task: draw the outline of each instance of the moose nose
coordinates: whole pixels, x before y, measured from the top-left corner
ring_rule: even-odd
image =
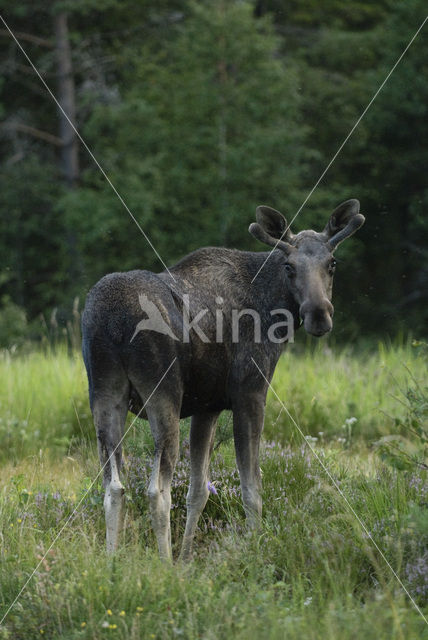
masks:
[[[332,320],[334,309],[330,301],[326,298],[315,304],[310,301],[305,301],[300,307],[300,317],[302,318],[305,330],[312,335],[319,337],[330,331],[331,331],[333,325]]]

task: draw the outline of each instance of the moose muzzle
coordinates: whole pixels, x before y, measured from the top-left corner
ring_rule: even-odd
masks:
[[[326,298],[315,304],[313,301],[306,300],[300,307],[300,314],[305,330],[310,334],[319,337],[331,331],[333,325],[332,320],[334,309],[330,301]]]

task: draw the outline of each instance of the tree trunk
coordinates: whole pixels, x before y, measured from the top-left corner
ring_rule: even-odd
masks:
[[[64,11],[54,16],[55,47],[57,60],[58,94],[59,103],[73,124],[76,122],[75,88],[72,67],[72,62],[68,26],[68,16]],[[59,111],[59,136],[62,142],[61,153],[61,165],[67,187],[72,188],[76,186],[79,176],[78,138],[72,127],[62,111]]]
[[[58,101],[68,118],[64,114],[59,108],[59,137],[61,141],[60,151],[61,167],[66,188],[73,191],[78,186],[79,174],[79,140],[69,121],[70,120],[76,128],[76,110],[75,87],[73,75],[71,51],[69,36],[67,13],[63,12],[54,15],[54,27],[57,70],[57,83]],[[77,293],[81,287],[83,272],[83,262],[79,249],[76,234],[73,226],[66,220],[64,225],[65,231],[65,244],[68,256],[68,265],[67,269],[71,293]]]

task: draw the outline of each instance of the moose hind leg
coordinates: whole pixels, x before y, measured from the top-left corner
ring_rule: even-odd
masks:
[[[121,440],[127,412],[127,400],[123,399],[122,402],[113,406],[105,401],[95,402],[94,409],[94,418],[96,426],[100,459],[104,472],[103,484],[105,489],[104,504],[106,527],[106,538],[107,552],[112,553],[116,550],[123,525],[124,511],[124,488],[120,479],[121,460],[122,456],[121,447]]]
[[[191,557],[193,541],[198,521],[203,510],[207,502],[209,494],[208,485],[208,474],[209,464],[214,442],[215,431],[218,413],[210,413],[206,414],[195,415],[192,417],[190,435],[190,458],[191,468],[190,483],[187,498],[187,515],[186,526],[181,551],[180,558],[184,561],[188,561]]]
[[[168,411],[163,407],[146,409],[155,443],[155,451],[154,462],[148,491],[152,524],[157,540],[160,557],[168,560],[172,559],[170,522],[171,496],[171,483],[178,456],[179,446],[179,414],[173,410]]]

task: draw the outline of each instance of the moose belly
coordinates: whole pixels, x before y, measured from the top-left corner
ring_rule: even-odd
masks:
[[[220,411],[226,409],[230,409],[230,402],[220,385],[214,386],[207,381],[206,385],[200,383],[196,384],[193,388],[189,388],[184,394],[181,408],[180,417],[184,418],[195,414],[202,413]]]
[[[228,371],[219,368],[212,363],[204,363],[204,367],[193,369],[190,373],[185,385],[180,412],[180,418],[184,418],[199,413],[219,411],[231,408],[227,390]],[[128,409],[134,414],[144,419],[147,419],[147,414],[143,407],[144,405],[142,400],[135,388],[131,385],[129,404]]]
[[[218,346],[211,349],[208,355],[205,349],[204,357],[200,359],[193,354],[192,365],[189,370],[184,389],[181,411],[181,417],[185,417],[199,413],[217,411],[230,408],[230,401],[227,388],[229,373],[229,362],[223,349]]]

